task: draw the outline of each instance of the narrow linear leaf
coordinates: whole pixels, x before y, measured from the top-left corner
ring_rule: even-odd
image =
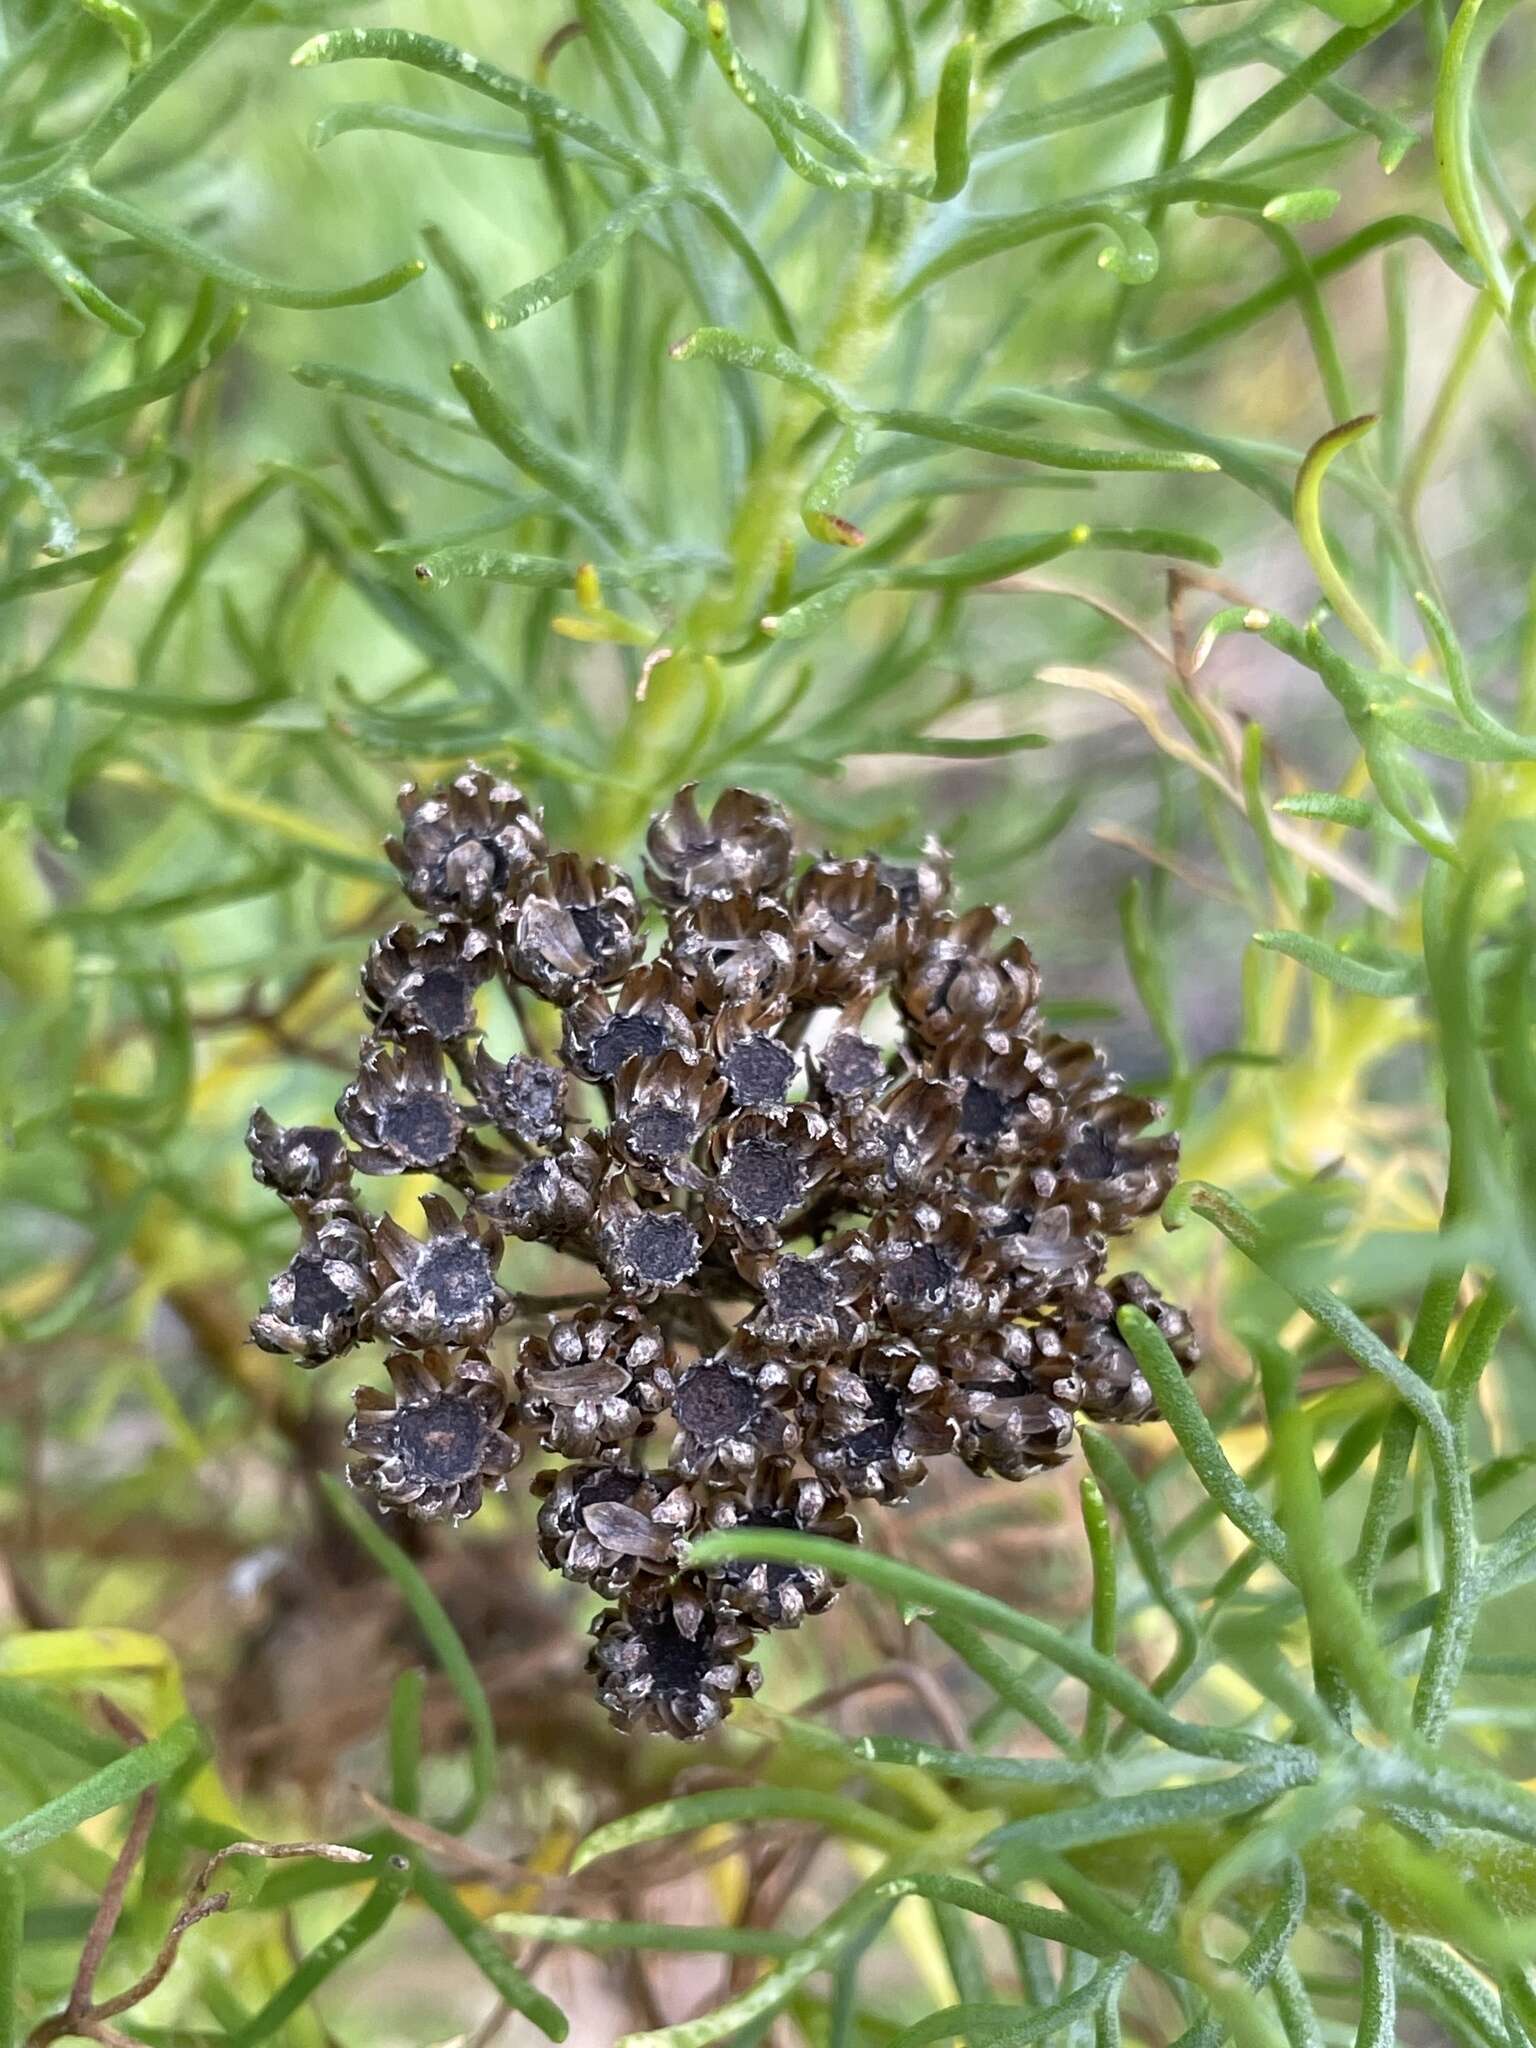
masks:
[[[329,1508],[362,1548],[392,1580],[458,1698],[470,1730],[472,1789],[468,1800],[448,1829],[457,1832],[470,1825],[494,1789],[496,1776],[496,1741],[494,1721],[487,1697],[455,1628],[416,1565],[369,1517],[341,1483],[326,1473],[319,1480]]]
[[[83,1823],[133,1799],[150,1786],[160,1783],[203,1750],[204,1738],[196,1723],[184,1716],[161,1735],[130,1750],[57,1797],[0,1830],[0,1858],[19,1859],[73,1831]]]
[[[467,1908],[451,1885],[424,1864],[419,1864],[413,1877],[416,1894],[485,1977],[501,1999],[514,2010],[522,2014],[550,2040],[561,2043],[569,2034],[569,2022],[564,2012],[514,1965],[490,1929]]]
[[[631,536],[631,522],[595,478],[575,460],[536,438],[504,403],[478,367],[463,361],[453,364],[449,373],[484,436],[514,465],[573,509],[608,544],[621,552]]]
[[[375,303],[398,293],[424,274],[426,266],[420,259],[408,259],[351,286],[302,288],[270,279],[203,247],[173,225],[159,221],[132,202],[90,186],[70,187],[60,198],[76,210],[104,222],[244,296],[295,309],[326,309]]]
[[[364,1901],[344,1922],[310,1951],[289,1978],[251,2018],[225,2036],[229,2048],[255,2048],[278,2032],[307,2005],[321,1985],[384,1928],[410,1887],[411,1867],[404,1855],[381,1857],[382,1871]]]
[[[1254,943],[1267,951],[1281,953],[1350,993],[1385,999],[1421,994],[1425,982],[1421,965],[1404,957],[1398,965],[1380,966],[1352,956],[1333,945],[1302,932],[1281,930],[1254,933]]]
[[[889,1850],[905,1846],[910,1840],[908,1831],[867,1806],[830,1794],[793,1787],[755,1786],[685,1796],[661,1802],[598,1828],[578,1846],[571,1859],[572,1876],[599,1859],[637,1845],[715,1825],[770,1820],[806,1820],[847,1836]]]

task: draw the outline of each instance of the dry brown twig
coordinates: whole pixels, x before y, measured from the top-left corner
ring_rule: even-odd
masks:
[[[144,1852],[153,1822],[157,1795],[151,1787],[141,1795],[84,1944],[67,2004],[60,2012],[42,2020],[29,2034],[25,2048],[43,2048],[66,2035],[90,2039],[108,2048],[137,2048],[131,2039],[109,2023],[145,2000],[163,1983],[174,1964],[186,1934],[200,1922],[228,1909],[232,1894],[225,1890],[209,1894],[208,1886],[219,1867],[236,1856],[270,1860],[310,1857],[337,1863],[368,1865],[371,1855],[346,1845],[311,1841],[275,1844],[240,1841],[222,1847],[199,1871],[151,1966],[127,1988],[104,2001],[93,2000],[94,1985],[122,1911],[128,1886]],[[112,1719],[132,1727],[114,1708]],[[143,1734],[134,1727],[131,1740],[142,1742]]]

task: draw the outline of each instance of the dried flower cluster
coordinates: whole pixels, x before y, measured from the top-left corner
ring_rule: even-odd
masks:
[[[336,1110],[342,1131],[281,1127],[258,1109],[247,1136],[256,1174],[299,1218],[301,1242],[252,1327],[256,1342],[313,1367],[371,1340],[386,1344],[391,1395],[363,1387],[348,1432],[352,1480],[388,1508],[457,1521],[535,1445],[551,1457],[532,1482],[544,1562],[614,1602],[593,1624],[598,1695],[621,1725],[699,1736],[756,1686],[752,1638],[826,1608],[837,1583],[821,1568],[737,1564],[701,1574],[682,1563],[690,1534],[745,1523],[859,1540],[853,1502],[901,1503],[940,1456],[1015,1481],[1067,1459],[1078,1419],[1135,1423],[1153,1414],[1151,1393],[1114,1323],[1126,1301],[1152,1315],[1186,1368],[1199,1356],[1187,1318],[1134,1273],[1106,1279],[1106,1242],[1161,1205],[1176,1176],[1177,1140],[1148,1134],[1158,1106],[1125,1093],[1098,1050],[1045,1028],[1031,952],[995,909],[951,910],[944,857],[796,861],[789,821],[771,801],[733,788],[704,816],[690,786],[652,821],[646,848],[650,910],[620,870],[550,850],[520,791],[473,766],[439,792],[402,791],[402,833],[386,847],[424,924],[399,923],[371,948],[361,986],[372,1030]],[[534,1315],[497,1278],[507,1236],[544,1244],[601,1276],[568,1309]],[[361,1206],[356,1175],[431,1175],[419,1236]],[[486,1049],[482,989],[503,989],[523,1046],[505,1061]]]

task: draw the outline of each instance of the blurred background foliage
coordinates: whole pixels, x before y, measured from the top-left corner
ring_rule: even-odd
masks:
[[[119,0],[5,0],[0,10],[0,780],[5,1358],[0,1370],[0,2013],[19,2035],[426,2042],[570,2025],[578,2042],[1033,2040],[1530,2042],[1532,1871],[1532,1246],[1533,360],[1529,16],[1506,0],[1345,5],[887,0],[381,5],[219,0],[199,12]],[[355,1051],[354,963],[396,902],[379,846],[396,785],[476,758],[518,775],[562,841],[628,858],[652,803],[686,776],[772,789],[835,851],[951,846],[966,896],[1005,901],[1046,967],[1049,1014],[1091,1028],[1184,1130],[1186,1170],[1257,1207],[1194,1190],[1186,1229],[1133,1255],[1192,1308],[1207,1354],[1198,1412],[1092,1459],[1103,1493],[946,1485],[879,1539],[922,1579],[856,1585],[826,1625],[769,1643],[772,1701],[698,1755],[613,1737],[586,1698],[579,1596],[529,1576],[520,1492],[455,1541],[387,1541],[327,1493],[348,1386],[254,1353],[243,1334],[287,1234],[245,1175],[247,1110],[324,1119]],[[296,1863],[222,1865],[230,1896],[147,1991],[198,1857],[240,1837],[321,1845]],[[615,1821],[636,1849],[573,1874],[577,1838]],[[1031,1618],[1014,1654],[979,1594]],[[895,1904],[886,1883],[990,1883]],[[1341,1762],[1341,1698],[1372,1731]],[[718,1800],[635,1826],[669,1792]],[[1016,1763],[974,1786],[958,1750]],[[117,1932],[94,1992],[90,1928]],[[1247,1754],[1262,1784],[1207,1778]]]

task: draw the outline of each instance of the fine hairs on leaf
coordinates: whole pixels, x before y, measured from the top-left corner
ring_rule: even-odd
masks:
[[[1536,2040],[1536,556],[1535,45],[1515,0],[555,0],[447,11],[409,0],[4,0],[0,25],[0,1885],[0,2048],[593,2040],[628,2048],[1530,2047]]]

